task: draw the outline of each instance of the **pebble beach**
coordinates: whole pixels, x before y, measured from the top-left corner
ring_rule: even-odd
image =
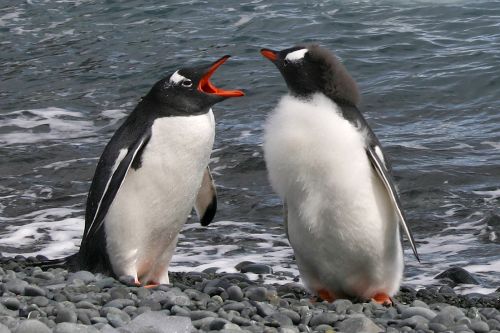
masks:
[[[475,278],[464,270],[456,268],[443,273],[435,285],[416,290],[412,287],[402,286],[400,292],[394,297],[392,306],[385,306],[372,302],[340,299],[330,303],[314,298],[306,291],[301,283],[266,284],[266,275],[258,275],[258,280],[252,280],[244,273],[174,272],[170,274],[171,284],[148,288],[134,286],[132,277],[114,278],[86,271],[70,272],[62,268],[52,268],[46,271],[35,266],[38,259],[19,256],[15,258],[0,258],[0,333],[12,332],[19,333],[89,333],[100,332],[113,333],[194,332],[258,333],[335,332],[353,333],[358,332],[500,332],[500,291],[486,295],[475,293],[457,294],[453,287],[463,282],[474,283]],[[253,272],[265,271],[266,266],[252,263],[243,263],[238,268],[242,271]]]

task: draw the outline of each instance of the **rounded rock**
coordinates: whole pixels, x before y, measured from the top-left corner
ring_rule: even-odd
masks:
[[[472,330],[476,333],[486,333],[490,331],[490,327],[489,326],[486,322],[481,321],[477,320],[479,321],[472,321],[469,327]]]
[[[14,332],[15,333],[50,333],[52,332],[49,327],[48,327],[43,323],[37,320],[33,320],[29,319],[21,322],[17,328]]]
[[[41,288],[37,286],[33,285],[27,285],[26,287],[25,285],[24,294],[26,296],[46,296],[46,291]]]
[[[73,310],[66,308],[60,308],[57,313],[55,320],[56,323],[65,323],[63,322],[72,323],[76,323],[77,321],[77,315]]]
[[[407,307],[402,310],[401,315],[401,319],[405,319],[418,315],[430,320],[436,317],[436,313],[433,311],[427,308],[421,307]]]
[[[92,326],[82,325],[84,324],[68,323],[60,323],[54,328],[53,333],[99,333],[98,329]]]
[[[240,287],[236,285],[233,285],[228,288],[227,289],[226,291],[228,295],[228,299],[233,300],[239,302],[243,300],[244,295]]]
[[[255,301],[265,301],[267,297],[267,289],[264,287],[249,287],[245,292],[245,296],[249,299]]]

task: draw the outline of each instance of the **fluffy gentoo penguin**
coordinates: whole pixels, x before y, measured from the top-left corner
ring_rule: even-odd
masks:
[[[264,154],[271,184],[285,203],[285,226],[287,235],[294,252],[302,279],[311,292],[329,301],[339,298],[374,299],[380,303],[391,303],[390,298],[399,288],[403,271],[403,255],[399,232],[399,222],[409,239],[414,255],[418,257],[412,234],[409,229],[390,172],[387,159],[377,138],[358,109],[359,93],[355,82],[333,53],[316,45],[305,45],[278,51],[261,49],[262,55],[273,62],[282,74],[289,89],[289,94],[283,97],[265,123]]]
[[[202,225],[207,226],[214,217],[216,209],[216,193],[208,165],[214,140],[215,124],[211,106],[230,97],[244,96],[243,92],[236,90],[223,90],[213,85],[209,78],[230,56],[224,56],[209,66],[179,69],[156,83],[119,128],[106,146],[98,163],[88,196],[84,232],[79,252],[68,261],[68,265],[87,270],[107,273],[116,276],[129,275],[134,277],[137,284],[148,285],[165,284],[169,282],[168,269],[177,241],[178,235],[194,205]]]

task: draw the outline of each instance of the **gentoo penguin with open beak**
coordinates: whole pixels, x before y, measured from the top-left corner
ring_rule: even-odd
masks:
[[[261,53],[279,69],[289,88],[289,94],[283,97],[265,123],[264,154],[271,184],[285,203],[285,226],[287,235],[294,252],[302,279],[311,292],[328,301],[338,298],[350,298],[373,299],[380,303],[391,303],[390,297],[398,291],[402,277],[404,264],[399,231],[400,224],[409,239],[414,255],[418,256],[412,235],[408,227],[388,165],[380,143],[357,108],[360,98],[355,82],[333,53],[316,45],[307,45],[276,51],[262,48]]]
[[[108,143],[98,163],[88,196],[84,232],[80,250],[71,261],[81,269],[109,273],[116,276],[129,275],[134,277],[137,284],[152,285],[169,283],[168,269],[177,241],[178,235],[194,205],[203,226],[208,225],[214,217],[216,209],[216,193],[208,165],[214,140],[215,124],[211,106],[228,98],[243,96],[243,92],[236,90],[225,90],[215,87],[209,78],[230,56],[224,56],[209,66],[179,69],[156,83],[119,128]]]

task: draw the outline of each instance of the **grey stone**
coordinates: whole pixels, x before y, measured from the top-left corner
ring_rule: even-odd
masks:
[[[405,326],[411,327],[413,329],[419,330],[426,329],[429,321],[428,319],[419,315],[415,315],[402,321],[402,325]]]
[[[471,329],[476,333],[485,333],[490,331],[490,329],[489,325],[485,322],[481,321],[477,320],[479,321],[472,321],[469,327]]]
[[[453,325],[455,322],[453,315],[452,315],[448,313],[440,313],[437,315],[432,319],[431,318],[431,323],[436,323],[441,324],[447,327]]]
[[[174,305],[171,309],[170,311],[175,315],[180,316],[190,317],[190,312],[189,310],[177,305]]]
[[[428,319],[429,320],[433,319],[436,315],[437,314],[433,311],[427,308],[421,307],[407,307],[402,310],[401,314],[401,318],[404,319],[412,317],[416,315],[421,316]]]
[[[233,285],[227,288],[228,299],[233,300],[238,302],[243,300],[244,295],[240,287],[235,285]]]
[[[154,333],[184,333],[191,332],[193,328],[191,323],[191,319],[186,317],[170,316],[160,311],[161,312],[147,312],[140,315],[135,318],[127,325],[127,329],[132,333],[143,333],[147,332]]]
[[[337,299],[339,300],[335,300],[331,305],[335,311],[339,314],[345,314],[347,310],[352,304],[352,302],[348,300],[344,299]]]
[[[457,284],[479,284],[478,280],[470,273],[464,269],[460,267],[452,267],[436,276],[435,279],[448,279],[452,281]]]
[[[122,309],[127,306],[134,306],[135,304],[135,302],[133,300],[129,299],[115,299],[105,304],[103,307],[111,307],[115,308]]]
[[[100,279],[93,283],[96,286],[100,289],[108,288],[112,287],[115,283],[116,281],[114,278],[110,277],[105,277],[107,278]]]
[[[31,301],[32,304],[35,304],[40,307],[44,307],[48,305],[49,304],[49,300],[46,297],[42,296],[35,296]]]
[[[265,301],[267,298],[267,289],[264,287],[255,287],[253,286],[248,288],[245,292],[245,295],[248,299],[256,301]]]
[[[64,322],[66,323],[61,323],[57,324],[53,331],[53,333],[99,333],[99,330],[92,326],[83,325],[83,324],[70,323]]]
[[[25,285],[24,294],[26,296],[46,296],[46,291],[41,288],[37,286],[33,285],[27,285],[26,287]]]
[[[241,272],[244,273],[264,274],[272,274],[273,272],[272,268],[270,266],[263,264],[257,264],[251,263],[253,264],[248,264],[241,267]]]
[[[434,322],[430,322],[428,326],[429,329],[435,332],[443,332],[447,330],[447,326],[440,323]]]
[[[197,310],[195,311],[191,311],[189,315],[190,317],[193,321],[207,317],[213,317],[215,318],[219,316],[215,313],[210,311],[201,310]]]
[[[61,323],[65,322],[72,323],[76,323],[77,321],[77,315],[72,309],[60,307],[58,311],[55,320],[56,323]]]
[[[424,302],[419,300],[415,300],[411,303],[411,307],[418,307],[425,308],[429,309],[429,306]]]
[[[293,326],[293,322],[292,321],[288,316],[284,314],[279,312],[276,312],[269,316],[264,319],[273,326],[278,327],[284,327]]]
[[[339,315],[335,313],[331,312],[324,312],[326,313],[322,313],[314,315],[313,316],[310,321],[309,324],[311,326],[328,325],[332,325],[339,320]]]
[[[323,333],[333,333],[334,331],[333,327],[329,325],[323,324],[314,328],[314,332]]]
[[[50,333],[52,332],[49,327],[43,323],[37,320],[33,320],[29,319],[27,320],[21,321],[14,333]]]
[[[128,314],[122,311],[118,312],[109,312],[106,316],[107,319],[111,326],[115,327],[115,328],[124,326],[125,325],[130,322],[131,318]]]
[[[229,311],[231,310],[240,312],[248,306],[241,302],[235,302],[233,303],[228,303],[224,304],[222,308],[227,311]]]
[[[11,330],[6,326],[5,325],[0,323],[0,333],[11,333]]]
[[[108,322],[108,320],[106,318],[102,317],[91,317],[90,319],[93,324],[99,323],[103,323],[107,324]]]
[[[269,316],[273,314],[276,310],[275,307],[267,303],[261,302],[255,302],[255,306],[257,310],[257,314],[258,314],[263,317]]]
[[[20,306],[20,302],[17,298],[13,297],[11,297],[4,299],[2,302],[3,305],[10,310],[18,310]]]
[[[212,321],[216,319],[213,317],[206,317],[193,321],[192,320],[192,325],[196,328],[200,329],[209,330],[209,326]]]
[[[0,315],[12,317],[17,317],[19,312],[18,310],[10,310],[7,308],[2,304],[0,304]]]
[[[364,316],[356,316],[347,319],[339,323],[337,327],[344,333],[356,333],[360,332],[369,333],[377,333],[383,330],[378,326],[370,319]]]
[[[67,279],[67,283],[70,284],[74,282],[75,280],[79,280],[83,282],[84,284],[88,284],[95,281],[96,279],[94,274],[90,272],[86,271],[78,271],[73,273],[69,273]]]
[[[9,291],[18,295],[22,295],[24,292],[25,287],[28,286],[28,282],[15,278],[17,279],[12,279],[3,284],[5,290]]]
[[[296,312],[292,310],[288,309],[279,309],[279,312],[284,314],[288,316],[296,326],[298,324],[300,323],[300,315]]]

